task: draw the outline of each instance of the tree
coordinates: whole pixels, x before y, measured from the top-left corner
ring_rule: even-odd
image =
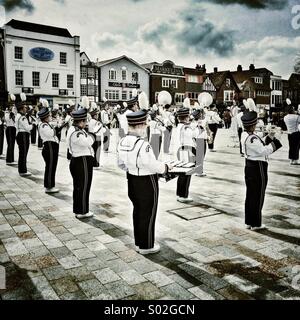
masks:
[[[296,57],[295,61],[294,70],[296,73],[300,73],[300,52]]]

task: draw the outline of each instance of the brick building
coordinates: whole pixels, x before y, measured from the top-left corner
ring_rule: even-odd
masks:
[[[206,71],[205,65],[198,65],[197,63],[196,68],[184,68],[185,79],[186,85],[186,97],[190,98],[191,102],[196,102],[198,99],[199,94],[203,91],[203,85],[205,77]]]

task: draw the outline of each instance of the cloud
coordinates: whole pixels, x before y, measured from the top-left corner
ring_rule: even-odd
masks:
[[[104,48],[110,48],[118,46],[121,44],[122,44],[126,43],[126,39],[124,36],[110,33],[108,32],[104,32],[106,33],[100,33],[102,34],[97,33],[93,35],[93,42],[97,44],[99,47]]]
[[[164,38],[171,32],[172,32],[172,28],[169,22],[161,22],[158,20],[148,23],[138,29],[138,38],[144,41],[149,43],[153,43],[158,47],[162,46]]]
[[[9,12],[16,10],[24,10],[31,13],[32,12],[33,12],[35,8],[31,0],[0,0],[0,5],[2,5],[8,13]],[[54,1],[64,4],[65,0],[54,0]]]
[[[5,10],[9,11],[8,12],[18,9],[24,9],[29,12],[32,12],[34,9],[34,7],[31,1],[29,0],[0,0],[0,5],[4,6]]]
[[[191,0],[196,3],[204,2],[208,2],[212,3],[212,2],[219,5],[235,5],[235,4],[244,6],[250,9],[263,9],[276,10],[280,10],[284,9],[287,5],[288,4],[288,0]]]

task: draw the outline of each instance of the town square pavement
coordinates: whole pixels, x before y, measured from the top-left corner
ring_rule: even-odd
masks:
[[[176,202],[176,179],[166,183],[161,182],[156,229],[157,240],[162,249],[159,253],[143,257],[135,252],[132,231],[132,207],[127,195],[126,175],[116,167],[115,145],[117,132],[113,130],[112,142],[109,153],[101,153],[101,170],[94,171],[90,202],[94,217],[84,221],[77,220],[72,213],[72,180],[66,155],[65,141],[61,142],[56,185],[62,192],[51,196],[44,194],[43,181],[44,163],[38,146],[30,145],[28,160],[28,170],[34,174],[27,178],[20,178],[16,167],[6,165],[4,159],[0,160],[0,282],[5,289],[0,290],[0,296],[2,300],[21,299],[104,299],[175,300],[270,299],[300,299],[300,178],[300,166],[290,166],[287,157],[288,153],[287,134],[282,137],[284,147],[269,158],[269,179],[263,213],[263,222],[268,226],[268,230],[257,232],[246,230],[244,224],[244,201],[245,197],[244,172],[244,159],[240,157],[236,142],[230,135],[230,130],[221,129],[218,133],[215,153],[208,153],[204,164],[207,177],[193,177],[190,190],[191,196],[194,200],[190,205]]]

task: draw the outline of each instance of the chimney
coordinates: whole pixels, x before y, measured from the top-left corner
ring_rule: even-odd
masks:
[[[206,66],[207,65],[203,64],[202,68],[204,72],[205,74],[206,72]]]
[[[255,68],[254,64],[250,64],[249,69],[250,71],[254,71],[255,69]]]
[[[217,73],[218,72],[218,68],[216,67],[214,67],[214,73]]]
[[[239,72],[243,71],[242,65],[238,65],[237,70]]]

